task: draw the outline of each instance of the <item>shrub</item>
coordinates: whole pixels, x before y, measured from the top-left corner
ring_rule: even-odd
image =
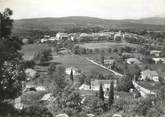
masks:
[[[35,54],[34,59],[37,63],[42,64],[43,64],[53,59],[51,53],[52,52],[51,49],[43,49],[41,50],[37,53]]]
[[[25,116],[36,117],[53,117],[52,113],[50,112],[49,111],[47,108],[39,106],[29,106],[31,107],[24,108],[21,112],[21,116]]]

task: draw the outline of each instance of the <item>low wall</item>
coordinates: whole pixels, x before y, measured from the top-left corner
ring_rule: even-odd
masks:
[[[134,86],[140,93],[142,97],[147,97],[147,95],[156,95],[156,93],[152,91],[141,86],[137,83],[134,81],[132,81],[132,82]]]

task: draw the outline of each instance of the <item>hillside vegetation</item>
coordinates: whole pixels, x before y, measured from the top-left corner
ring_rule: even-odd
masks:
[[[16,33],[25,33],[29,31],[63,31],[66,29],[68,29],[80,27],[101,27],[107,29],[111,28],[116,29],[131,29],[142,30],[144,29],[156,31],[165,31],[165,21],[164,23],[165,18],[152,18],[136,20],[112,20],[102,19],[90,17],[64,17],[62,18],[42,18],[26,19],[16,20],[15,19],[13,28],[14,26],[13,32]]]

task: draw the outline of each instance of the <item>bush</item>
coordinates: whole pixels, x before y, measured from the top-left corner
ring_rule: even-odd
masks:
[[[120,79],[118,79],[117,85],[117,89],[118,91],[122,91],[129,92],[130,89],[135,87],[133,86],[132,82],[132,79],[130,77],[126,76],[127,77],[124,77]]]
[[[27,68],[34,68],[35,64],[35,61],[33,60],[28,60],[30,61],[26,61],[24,62],[24,66],[25,70]]]
[[[14,105],[8,104],[8,103],[0,103],[0,116],[8,116],[8,115],[11,115],[11,117],[13,116],[18,116],[18,110],[15,109],[13,106]],[[10,117],[10,116],[9,117]]]
[[[47,108],[39,106],[33,106],[25,108],[21,111],[21,116],[25,116],[36,117],[53,117],[52,113],[50,112],[49,111]]]
[[[44,49],[40,50],[37,54],[36,52],[34,59],[37,63],[42,64],[43,64],[53,59],[51,53],[52,52],[51,49]]]

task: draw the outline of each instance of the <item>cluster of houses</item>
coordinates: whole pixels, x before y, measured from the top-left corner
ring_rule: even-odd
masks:
[[[48,42],[48,41],[50,42],[64,40],[73,40],[71,41],[78,40],[86,39],[91,40],[106,40],[104,39],[109,40],[120,41],[125,38],[125,36],[129,35],[125,33],[121,33],[121,31],[117,32],[107,32],[91,33],[72,33],[68,34],[66,33],[62,33],[60,32],[55,35],[57,36],[52,37],[48,35],[44,35],[44,37],[39,41],[42,43]]]
[[[161,57],[161,56],[163,52],[160,50],[152,50],[151,52],[150,50],[150,55],[154,57],[152,59],[155,63],[156,64],[161,63],[165,63],[165,57]]]

